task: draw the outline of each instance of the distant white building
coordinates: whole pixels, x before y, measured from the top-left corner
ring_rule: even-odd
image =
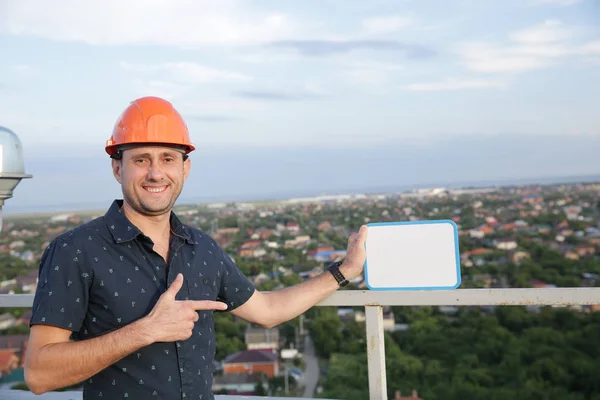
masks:
[[[494,242],[494,246],[499,249],[504,250],[512,250],[517,248],[517,242],[513,239],[495,239]]]
[[[5,313],[0,315],[0,330],[4,330],[12,327],[15,325],[16,319],[12,314],[8,313]]]

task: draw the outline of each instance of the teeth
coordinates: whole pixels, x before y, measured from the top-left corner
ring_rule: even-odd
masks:
[[[161,192],[165,190],[165,187],[156,188],[150,187],[146,187],[145,189],[150,192],[157,193]]]

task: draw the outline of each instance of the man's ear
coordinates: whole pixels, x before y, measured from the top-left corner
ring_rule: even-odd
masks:
[[[119,183],[122,183],[122,160],[112,159],[112,166],[113,174],[116,179]]]
[[[184,171],[184,181],[188,179],[187,178],[189,174],[191,166],[191,160],[189,156],[184,162],[184,167],[183,165]]]

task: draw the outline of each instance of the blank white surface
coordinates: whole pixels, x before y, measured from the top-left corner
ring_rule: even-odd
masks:
[[[365,269],[365,276],[368,287],[373,290],[382,289],[408,290],[429,289],[454,289],[460,284],[460,271],[457,257],[458,247],[455,225],[447,221],[416,221],[409,222],[369,225],[366,246],[367,259]]]

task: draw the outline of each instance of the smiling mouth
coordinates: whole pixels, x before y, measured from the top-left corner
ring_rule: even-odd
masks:
[[[152,193],[160,193],[164,192],[167,188],[167,186],[145,186],[144,189],[149,192]]]

